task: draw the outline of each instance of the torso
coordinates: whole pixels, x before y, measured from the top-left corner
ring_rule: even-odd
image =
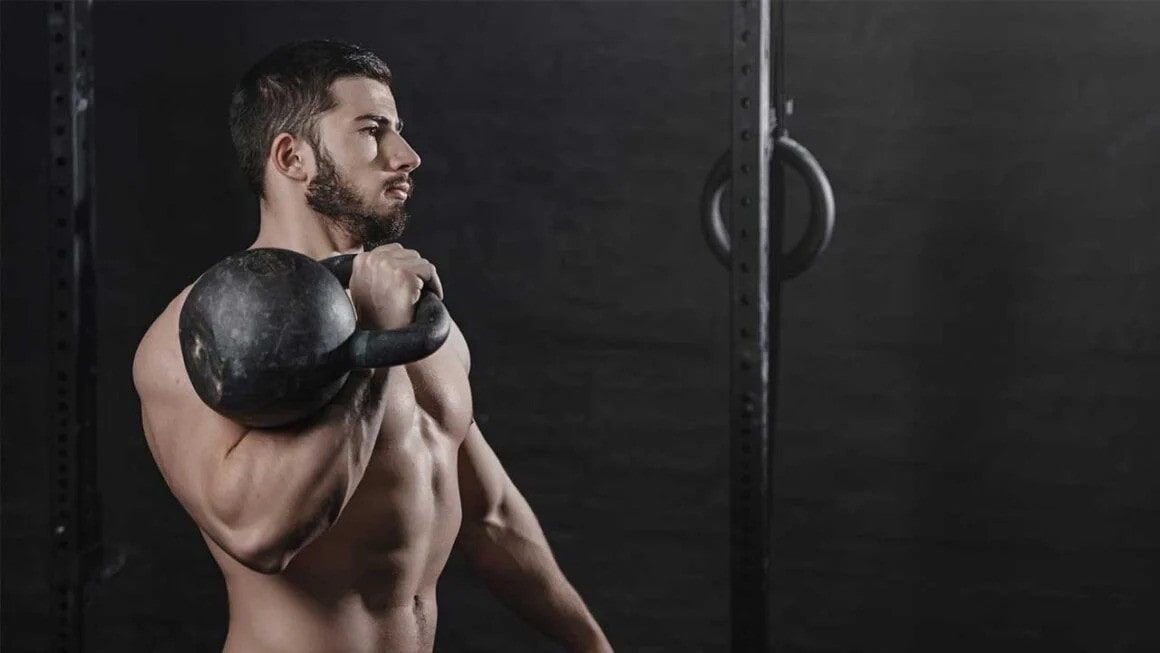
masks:
[[[435,587],[461,525],[461,510],[457,470],[458,449],[472,421],[472,400],[467,375],[467,349],[459,330],[455,329],[442,348],[424,360],[406,366],[406,374],[392,375],[388,388],[388,406],[371,461],[361,482],[335,524],[298,553],[281,575],[262,575],[243,566],[205,538],[226,579],[230,609],[230,627],[224,653],[240,653],[312,651],[420,653],[432,651],[436,621]]]

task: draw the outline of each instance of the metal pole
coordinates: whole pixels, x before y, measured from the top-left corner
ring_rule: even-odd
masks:
[[[49,424],[51,439],[50,487],[52,560],[51,585],[54,651],[80,651],[83,646],[83,610],[85,585],[100,556],[100,505],[96,482],[95,391],[96,351],[93,188],[91,3],[87,0],[52,1],[48,15],[50,81],[49,190],[47,219],[51,220],[52,358],[54,402]]]
[[[776,307],[777,284],[771,284],[770,254],[769,191],[771,132],[769,89],[771,12],[769,0],[740,0],[734,4],[733,29],[732,187],[730,240],[731,246],[731,444],[730,448],[731,580],[731,640],[733,652],[769,651],[771,613],[769,516],[771,499],[770,458],[772,371],[777,369],[771,358],[771,307]]]

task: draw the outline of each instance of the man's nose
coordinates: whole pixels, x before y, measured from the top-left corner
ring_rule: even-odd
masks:
[[[417,153],[402,136],[396,136],[393,140],[392,146],[388,154],[389,163],[392,169],[409,172],[418,168],[421,163],[421,159]]]

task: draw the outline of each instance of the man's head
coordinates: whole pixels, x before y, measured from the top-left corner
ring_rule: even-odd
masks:
[[[392,76],[386,65],[375,54],[356,46],[328,41],[310,41],[286,45],[268,54],[243,75],[233,93],[230,108],[231,134],[247,184],[261,198],[269,199],[269,194],[293,192],[324,218],[368,246],[397,239],[408,219],[404,210],[405,196],[392,188],[403,187],[408,196],[414,185],[409,175],[421,161],[399,133],[402,126],[391,89]]]

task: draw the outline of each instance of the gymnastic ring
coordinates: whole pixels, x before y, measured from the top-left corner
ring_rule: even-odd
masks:
[[[782,281],[794,278],[809,268],[829,244],[834,226],[836,210],[832,188],[821,166],[807,149],[786,135],[779,137],[773,150],[773,160],[778,163],[787,164],[801,175],[810,193],[810,219],[802,239],[782,258],[779,275]],[[723,221],[720,204],[726,186],[731,180],[732,150],[727,150],[714,163],[708,175],[701,197],[702,227],[711,250],[724,265],[731,265],[731,247],[730,238]]]

